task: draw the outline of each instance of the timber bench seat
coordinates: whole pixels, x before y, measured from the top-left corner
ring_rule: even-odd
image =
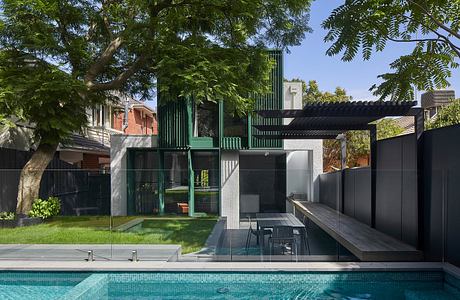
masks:
[[[414,247],[396,239],[352,218],[333,209],[321,203],[314,203],[289,199],[296,211],[300,212],[303,214],[362,261],[418,261],[422,260],[422,252],[418,250]]]

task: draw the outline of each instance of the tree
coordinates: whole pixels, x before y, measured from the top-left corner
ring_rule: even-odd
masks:
[[[451,70],[458,67],[460,56],[460,2],[449,0],[359,0],[346,2],[335,9],[322,25],[328,32],[324,40],[333,43],[327,51],[330,56],[342,54],[342,60],[347,61],[353,60],[361,49],[363,60],[370,60],[373,51],[383,51],[388,42],[415,44],[412,52],[400,57],[389,65],[393,72],[382,74],[378,76],[383,82],[374,85],[369,89],[382,100],[389,97],[393,100],[412,100],[414,96],[414,88],[421,90],[430,90],[442,88],[449,86],[448,80],[451,76]]]
[[[147,98],[156,90],[157,78],[162,79],[158,91],[173,99],[193,97],[198,101],[223,99],[231,103],[241,111],[247,111],[254,101],[249,95],[268,92],[269,74],[272,65],[264,49],[271,47],[285,49],[289,46],[299,44],[309,29],[308,24],[310,0],[257,0],[253,1],[237,0],[129,0],[125,1],[111,0],[0,0],[0,7],[0,116],[11,116],[32,122],[36,126],[35,135],[38,145],[37,149],[21,172],[18,197],[17,214],[26,214],[30,208],[33,200],[38,196],[41,174],[52,158],[59,141],[86,123],[85,109],[103,101],[115,90]]]
[[[303,80],[298,78],[294,78],[289,81],[296,82],[302,82],[302,92],[303,90],[302,98],[304,104],[308,102],[316,101],[323,102],[342,102],[352,100],[351,96],[347,95],[346,90],[340,87],[336,87],[334,93],[328,92],[323,92],[319,90],[319,86],[315,80],[311,80],[307,83]]]
[[[455,99],[449,104],[445,106],[440,108],[440,109],[436,115],[433,120],[427,122],[426,126],[428,129],[432,129],[459,124],[460,124],[460,99]]]

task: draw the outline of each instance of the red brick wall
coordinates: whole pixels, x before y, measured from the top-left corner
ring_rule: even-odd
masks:
[[[100,167],[99,164],[99,157],[110,157],[105,155],[101,155],[93,154],[83,153],[83,159],[81,165],[82,169],[89,170],[96,172],[98,172]]]
[[[143,134],[152,135],[158,135],[158,126],[156,116],[153,117],[144,115],[143,118],[140,110],[134,109],[130,109],[128,115],[128,126],[123,133],[130,135],[139,135]],[[124,113],[120,112],[118,114],[114,114],[113,119],[113,129],[120,130],[121,132],[123,125],[123,117]]]

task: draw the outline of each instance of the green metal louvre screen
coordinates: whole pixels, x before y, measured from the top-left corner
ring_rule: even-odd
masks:
[[[275,60],[275,65],[271,72],[270,77],[272,83],[271,88],[271,93],[260,96],[256,96],[255,110],[274,109],[283,109],[283,53],[279,50],[271,50],[269,53],[269,57]],[[261,139],[254,137],[254,135],[261,134],[265,134],[254,128],[252,128],[252,148],[283,148],[283,141],[275,139]],[[282,125],[282,119],[278,118],[263,118],[257,114],[252,117],[252,125]]]
[[[159,128],[159,144],[160,148],[168,148],[183,149],[188,146],[188,128],[187,105],[187,101],[180,100],[176,101],[169,101],[158,106]]]

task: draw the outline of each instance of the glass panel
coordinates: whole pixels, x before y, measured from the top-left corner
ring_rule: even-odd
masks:
[[[189,186],[188,157],[187,152],[175,151],[177,152],[164,152],[164,165],[165,187],[165,213],[172,214],[188,214],[189,208],[188,204]]]
[[[133,201],[134,205],[129,213],[134,214],[157,214],[159,210],[158,175],[158,170],[159,160],[158,153],[153,151],[137,150],[130,150],[129,155],[133,165],[131,172],[130,170],[134,187],[132,197],[127,201]]]
[[[260,212],[285,212],[286,182],[286,155],[283,153],[271,153],[267,151],[263,153],[245,153],[240,155],[240,214],[243,216]]]
[[[195,212],[217,215],[219,211],[218,205],[219,201],[219,156],[217,151],[212,152],[210,151],[195,151],[192,153],[192,157],[194,176],[194,190]]]
[[[246,115],[241,117],[237,115],[234,109],[224,104],[224,136],[231,137],[247,137],[247,128],[248,124]]]
[[[218,128],[219,120],[218,105],[219,104],[207,101],[196,105],[194,111],[195,116],[194,123],[194,137],[218,137]]]

